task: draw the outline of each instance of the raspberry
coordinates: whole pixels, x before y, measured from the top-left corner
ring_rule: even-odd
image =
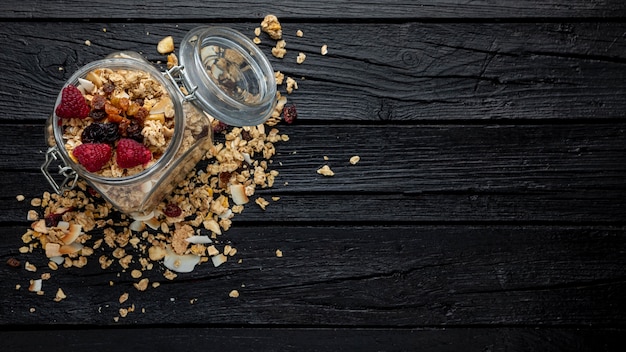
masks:
[[[152,157],[150,150],[142,144],[132,139],[127,138],[123,138],[118,142],[117,149],[117,163],[120,168],[131,168],[139,165],[148,163]]]
[[[80,145],[73,150],[73,154],[78,160],[81,165],[90,172],[95,172],[100,170],[109,160],[112,154],[112,149],[108,144],[100,143],[86,143]]]
[[[90,108],[79,89],[75,86],[69,85],[62,89],[61,101],[54,112],[61,118],[84,118],[88,116],[90,112]]]

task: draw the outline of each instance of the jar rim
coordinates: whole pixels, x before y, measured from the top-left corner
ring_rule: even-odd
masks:
[[[78,84],[78,78],[84,78],[86,74],[95,69],[101,68],[118,69],[131,69],[143,71],[151,75],[151,77],[157,80],[167,92],[171,99],[174,107],[174,130],[173,135],[163,155],[153,164],[146,169],[134,175],[119,177],[105,177],[88,171],[81,165],[73,161],[70,157],[68,152],[64,146],[62,132],[59,127],[61,118],[53,111],[52,116],[52,125],[54,138],[62,157],[80,176],[92,181],[104,184],[113,185],[121,185],[141,181],[149,178],[164,168],[174,157],[181,144],[185,127],[185,120],[180,99],[181,94],[177,87],[174,87],[168,79],[157,69],[148,62],[144,62],[135,58],[124,58],[116,57],[102,59],[91,62],[83,66],[75,72],[66,82],[63,87]],[[62,89],[58,95],[55,104],[55,111],[60,102],[62,94]]]
[[[217,26],[200,26],[189,31],[181,42],[179,59],[182,70],[181,75],[181,81],[187,90],[195,93],[192,102],[216,119],[233,126],[254,126],[265,122],[271,115],[276,105],[277,88],[273,68],[265,54],[247,37],[238,31],[227,27]],[[250,84],[258,89],[253,99],[238,99],[233,97],[233,93],[216,83],[216,78],[211,76],[207,71],[202,53],[212,46],[217,47],[223,51],[234,50],[239,60],[243,60],[246,66],[242,71],[251,70],[251,79],[256,80]],[[220,58],[228,60],[227,56]]]

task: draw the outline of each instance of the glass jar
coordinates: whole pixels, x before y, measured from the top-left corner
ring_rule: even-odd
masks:
[[[85,87],[99,89],[89,85],[90,74],[96,70],[111,70],[115,72],[139,72],[147,74],[162,86],[164,92],[171,100],[171,112],[173,116],[173,131],[169,131],[169,142],[165,150],[144,169],[132,175],[126,175],[126,170],[120,175],[104,175],[87,171],[66,148],[78,147],[81,142],[68,137],[68,127],[56,113],[56,107],[61,102],[62,93],[58,95],[54,110],[46,123],[46,140],[49,147],[41,170],[56,192],[61,193],[74,188],[80,176],[118,210],[136,217],[150,213],[156,206],[195,166],[213,145],[211,119],[213,118],[233,126],[251,126],[263,123],[271,115],[276,103],[276,86],[273,69],[267,58],[252,41],[237,31],[223,27],[199,27],[190,31],[183,40],[179,52],[180,65],[162,73],[136,53],[129,52],[115,53],[104,59],[92,62],[84,66],[72,75],[65,85],[74,85],[85,91]],[[53,163],[58,163],[58,177],[49,171]],[[91,117],[87,117],[82,124],[87,124]]]

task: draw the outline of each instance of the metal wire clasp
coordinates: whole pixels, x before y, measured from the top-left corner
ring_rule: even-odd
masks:
[[[163,74],[178,87],[181,82],[183,86],[187,87],[188,80],[185,75],[184,66],[179,66],[177,65],[165,71]],[[196,92],[198,88],[196,84],[186,96],[179,88],[178,90],[181,94],[184,101],[191,101],[196,99]]]
[[[45,154],[46,158],[40,169],[57,194],[61,194],[66,191],[72,189],[76,186],[78,179],[78,174],[70,167],[69,167],[61,157],[56,146],[53,146],[48,149]],[[52,162],[57,161],[63,165],[58,165],[58,174],[64,177],[64,178],[60,185],[56,181],[48,170]]]

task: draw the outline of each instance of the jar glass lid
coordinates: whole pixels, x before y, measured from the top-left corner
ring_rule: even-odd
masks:
[[[262,123],[270,117],[276,105],[276,85],[273,68],[267,58],[251,40],[236,30],[224,27],[198,27],[190,31],[182,41],[180,49],[181,81],[194,98],[193,102],[214,118],[232,126],[254,126]]]

